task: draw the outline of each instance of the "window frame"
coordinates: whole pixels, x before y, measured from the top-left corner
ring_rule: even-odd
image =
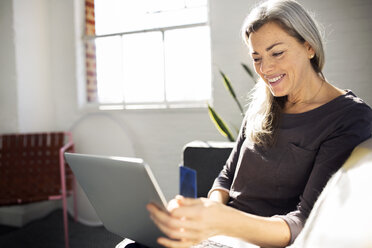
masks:
[[[85,105],[87,106],[86,110],[101,110],[105,111],[110,110],[153,110],[176,109],[196,109],[194,108],[206,109],[208,105],[212,98],[212,56],[211,58],[211,68],[209,72],[210,74],[210,90],[209,97],[204,100],[180,101],[168,101],[166,97],[160,102],[141,102],[129,103],[124,101],[119,103],[100,103],[98,100],[94,101],[89,101],[85,97]],[[88,41],[94,41],[95,39],[109,37],[118,36],[122,37],[126,35],[143,33],[150,32],[161,32],[163,39],[163,45],[164,43],[164,36],[165,32],[171,30],[191,28],[198,27],[208,27],[210,31],[209,21],[196,23],[162,27],[145,29],[114,33],[97,35],[88,35],[83,32],[81,41],[84,45]],[[166,96],[165,80],[163,81],[164,87],[164,96]],[[86,83],[85,85],[85,91],[83,95],[86,95],[88,90]],[[84,69],[85,74],[87,69],[85,64]],[[162,61],[165,63],[165,60]]]

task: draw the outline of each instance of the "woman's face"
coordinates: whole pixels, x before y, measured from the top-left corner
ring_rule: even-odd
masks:
[[[281,96],[296,94],[300,92],[303,87],[310,78],[311,74],[314,73],[310,61],[310,56],[315,53],[307,42],[301,43],[295,38],[289,35],[277,24],[273,22],[270,22],[265,24],[257,31],[250,34],[248,42],[256,73],[262,78],[270,89],[273,95],[278,97]]]

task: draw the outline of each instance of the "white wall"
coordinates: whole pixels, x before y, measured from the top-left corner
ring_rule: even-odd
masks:
[[[344,0],[313,0],[309,1],[301,1],[305,7],[313,11],[320,23],[324,26],[325,32],[325,42],[326,61],[324,70],[324,74],[329,82],[343,89],[350,89],[356,94],[367,102],[372,107],[372,86],[371,82],[372,72],[371,68],[372,62],[372,53],[370,47],[372,43],[372,18],[371,14],[372,8],[372,1],[368,0],[356,0],[352,1]]]
[[[252,1],[242,0],[230,1],[226,0],[212,1],[209,2],[210,10],[210,21],[211,29],[213,68],[213,86],[214,90],[213,94],[215,107],[226,120],[231,120],[232,124],[238,128],[241,120],[237,106],[223,85],[219,70],[222,70],[229,78],[241,103],[246,106],[247,100],[247,95],[249,91],[254,85],[253,81],[243,69],[240,63],[246,63],[251,69],[252,67],[249,57],[248,50],[245,46],[241,38],[241,26],[252,5]]]
[[[51,93],[51,87],[50,50],[50,44],[54,41],[50,34],[50,16],[48,0],[35,0],[33,1],[13,0],[14,16],[14,23],[15,37],[14,37],[18,95],[18,131],[24,132],[27,131],[47,131],[54,129],[53,100]]]
[[[78,78],[82,75],[78,67],[79,58],[75,56],[80,47],[77,42],[80,38],[81,24],[77,23],[80,19],[74,15],[80,12],[78,8],[82,4],[77,0],[6,0],[0,2],[1,25],[0,50],[1,54],[0,81],[1,110],[0,117],[0,131],[30,131],[47,129],[62,130],[73,129],[81,118],[90,118],[91,111],[79,108]],[[205,140],[223,140],[210,122],[206,109],[182,109],[178,110],[134,110],[105,112],[127,131],[133,140],[137,156],[143,157],[153,168],[168,198],[177,193],[177,188],[168,186],[177,183],[177,168],[182,158],[182,148],[188,142],[196,139]],[[325,76],[338,87],[351,89],[372,105],[372,87],[370,83],[372,58],[370,47],[372,39],[371,17],[369,13],[372,8],[372,1],[360,0],[351,1],[345,0],[299,0],[308,8],[316,12],[320,20],[325,26],[327,39]],[[210,0],[210,18],[212,38],[213,78],[213,92],[215,108],[227,119],[239,127],[240,118],[237,109],[222,84],[218,71],[219,67],[229,76],[241,100],[245,98],[247,91],[254,85],[240,65],[241,61],[249,64],[248,52],[239,38],[241,24],[253,1],[249,0]],[[125,154],[126,150],[116,147],[111,147],[114,152]],[[106,132],[102,126],[96,130],[86,130],[90,132]],[[97,150],[103,145],[97,141]],[[105,144],[105,148],[110,148],[110,144]],[[117,140],[124,136],[118,135]]]
[[[50,66],[50,54],[49,50],[51,41],[49,33],[49,13],[47,0],[28,1],[18,0],[5,0],[0,2],[0,29],[1,35],[0,50],[1,54],[0,59],[1,63],[0,74],[0,88],[1,100],[0,132],[36,131],[49,130],[54,129],[53,120],[53,100],[51,95]]]
[[[12,0],[5,0],[0,2],[0,52],[0,132],[3,133],[14,132],[18,130],[18,112],[17,108],[18,104],[17,97],[16,69],[15,64],[15,49],[14,40],[13,17],[13,9]]]

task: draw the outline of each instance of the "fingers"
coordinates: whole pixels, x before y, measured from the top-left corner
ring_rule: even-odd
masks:
[[[170,212],[171,215],[178,218],[184,217],[191,220],[192,219],[200,219],[201,216],[206,205],[205,199],[201,198],[197,199],[190,198],[186,198],[178,199],[176,198],[178,202],[179,206],[180,207],[173,208]]]
[[[189,247],[190,245],[197,244],[201,241],[209,237],[214,233],[212,229],[208,227],[208,222],[210,225],[211,219],[214,220],[217,214],[210,210],[211,205],[215,207],[216,203],[204,198],[197,199],[185,198],[181,196],[178,196],[170,202],[168,208],[169,212],[161,209],[154,204],[150,204],[146,207],[150,213],[151,218],[158,227],[168,238],[160,238],[158,242],[167,247]]]
[[[175,218],[171,216],[167,213],[161,210],[152,204],[148,204],[147,208],[150,213],[150,217],[159,228],[162,232],[172,239],[189,239],[194,240],[199,237],[199,236],[194,227],[195,225],[184,218]]]
[[[180,207],[179,201],[176,197],[175,199],[172,199],[168,204],[167,209],[170,213],[171,212],[175,209],[179,207]]]
[[[185,218],[190,220],[195,219],[193,220],[200,219],[200,211],[202,210],[201,207],[195,206],[182,206],[182,208],[177,208],[175,209],[170,213],[173,217],[178,218]]]
[[[178,195],[175,199],[176,199],[179,205],[184,206],[188,206],[201,204],[204,200],[204,198],[186,198],[182,196]]]
[[[170,212],[175,209],[180,207],[181,206],[188,205],[192,205],[196,204],[200,202],[200,200],[191,198],[184,198],[183,196],[177,195],[176,197],[169,202],[167,208],[169,212]]]
[[[200,203],[202,198],[186,198],[181,196],[180,198],[177,198],[180,202],[182,205],[191,205]]]
[[[165,235],[171,239],[179,241],[184,241],[188,240],[189,241],[193,240],[194,241],[199,239],[197,238],[199,235],[193,231],[189,230],[187,230],[184,228],[176,228],[172,227],[169,225],[159,222],[157,218],[151,217],[152,218],[154,222]]]
[[[193,219],[198,218],[197,213],[199,212],[203,205],[203,198],[196,199],[190,198],[185,198],[182,196],[176,196],[174,200],[173,198],[168,204],[167,209],[169,213],[170,214],[175,217],[180,218],[186,218]],[[150,206],[154,206],[158,209],[161,210],[154,204],[149,204]]]
[[[197,244],[200,242],[194,242],[185,240],[181,241],[177,241],[169,239],[162,237],[158,239],[158,243],[166,247],[173,248],[189,248],[189,247]]]

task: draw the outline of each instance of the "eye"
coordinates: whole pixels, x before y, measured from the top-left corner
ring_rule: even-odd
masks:
[[[277,57],[283,54],[285,52],[283,51],[279,52],[274,52],[273,55],[275,57]]]
[[[256,64],[257,63],[261,61],[261,58],[253,58],[253,60]]]

